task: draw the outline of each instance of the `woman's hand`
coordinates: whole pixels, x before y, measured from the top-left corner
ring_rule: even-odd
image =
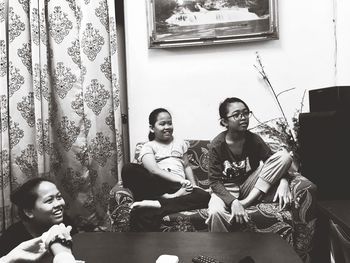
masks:
[[[279,206],[280,210],[283,210],[286,206],[290,205],[293,199],[292,194],[290,190],[288,181],[284,178],[282,178],[278,187],[276,191],[275,195],[273,199],[273,202],[279,201]]]
[[[246,223],[249,221],[249,217],[245,209],[239,201],[238,199],[237,199],[233,201],[231,205],[231,214],[230,223],[234,218],[236,222],[242,224],[242,223]]]
[[[5,256],[1,258],[1,262],[7,262],[5,263],[15,262],[19,261],[34,262],[40,259],[46,251],[43,247],[42,245],[42,241],[41,237],[37,237],[23,242],[13,249]]]
[[[71,226],[67,226],[67,227],[62,223],[58,225],[53,225],[48,231],[42,234],[42,239],[45,244],[46,249],[47,248],[50,242],[57,236],[58,236],[63,239],[70,240],[72,239],[70,232],[72,229],[72,227]]]

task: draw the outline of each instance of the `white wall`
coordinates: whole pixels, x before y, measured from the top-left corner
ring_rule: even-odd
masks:
[[[337,35],[337,55],[338,53],[337,60],[337,72],[336,70],[337,78],[337,85],[345,85],[350,86],[350,47],[350,33],[349,29],[350,25],[350,17],[349,13],[350,7],[350,1],[346,0],[336,0],[337,11],[335,14],[336,21]]]
[[[237,96],[245,100],[260,120],[264,121],[281,115],[270,91],[263,82],[254,68],[256,50],[260,53],[267,73],[277,93],[295,86],[296,90],[283,94],[280,98],[289,120],[300,105],[304,90],[326,87],[336,85],[334,66],[335,52],[333,13],[333,0],[279,0],[279,22],[280,36],[279,40],[209,46],[165,49],[148,49],[148,37],[146,20],[146,5],[144,0],[125,0],[125,11],[127,74],[130,140],[131,154],[137,142],[147,140],[148,128],[148,115],[155,107],[165,107],[172,112],[176,136],[191,139],[211,139],[221,130],[218,120],[218,107],[220,102],[227,97]],[[344,75],[342,82],[349,82],[349,76],[338,69],[338,74]],[[338,24],[338,36],[343,32],[350,32]],[[349,69],[349,59],[340,62]],[[308,97],[306,96],[304,111],[308,111]],[[349,37],[341,41],[343,50]],[[349,18],[338,14],[339,20]]]

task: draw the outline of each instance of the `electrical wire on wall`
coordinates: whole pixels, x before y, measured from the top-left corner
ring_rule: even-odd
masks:
[[[337,32],[337,0],[333,0],[333,21],[334,39],[334,86],[337,86],[337,71],[338,53],[338,49]]]

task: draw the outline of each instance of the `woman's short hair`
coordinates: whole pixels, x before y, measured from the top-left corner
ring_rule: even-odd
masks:
[[[18,213],[21,219],[25,220],[29,219],[28,218],[24,212],[25,209],[33,209],[38,196],[36,191],[38,186],[43,182],[50,182],[54,184],[54,182],[47,178],[37,177],[30,179],[24,183],[16,189],[11,193],[10,198],[11,202],[15,204],[18,208]]]

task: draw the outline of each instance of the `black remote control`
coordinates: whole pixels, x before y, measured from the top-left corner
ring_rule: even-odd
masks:
[[[192,259],[192,262],[195,263],[224,263],[220,261],[211,257],[202,255],[200,255]]]
[[[243,258],[237,263],[255,263],[254,259],[249,256],[247,256]]]

